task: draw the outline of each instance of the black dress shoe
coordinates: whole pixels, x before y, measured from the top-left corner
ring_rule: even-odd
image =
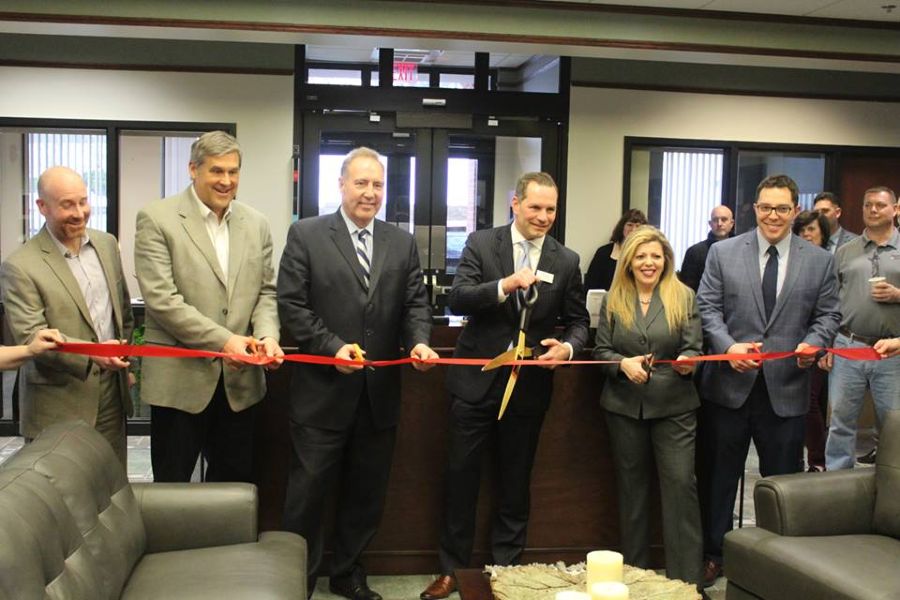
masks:
[[[857,457],[856,462],[863,464],[875,464],[876,460],[877,452],[877,448],[874,448],[862,456]]]
[[[704,589],[715,585],[718,577],[722,576],[723,572],[722,564],[708,558],[704,563],[704,568],[702,586]]]
[[[329,589],[331,593],[353,600],[383,600],[381,595],[369,588],[366,581],[350,577],[339,578],[331,577],[329,585]]]

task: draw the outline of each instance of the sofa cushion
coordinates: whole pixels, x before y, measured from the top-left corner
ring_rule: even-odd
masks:
[[[123,600],[136,600],[174,598],[181,600],[242,600],[250,598],[257,600],[291,598],[306,600],[305,564],[307,559],[305,541],[295,534],[284,532],[264,532],[257,543],[244,544],[148,554],[137,564],[122,596]]]
[[[887,413],[881,432],[876,460],[876,493],[873,520],[873,531],[900,539],[900,411],[894,410]]]
[[[78,598],[104,598],[101,570],[86,546],[59,493],[46,478],[32,471],[6,468],[0,470],[0,573],[0,598],[14,600]]]
[[[122,466],[106,440],[90,426],[79,421],[59,424],[49,427],[31,443],[26,445],[5,463],[4,468],[29,469],[46,477],[59,493],[86,545],[101,570],[103,593],[86,596],[93,599],[118,598],[133,567],[144,551],[146,543],[145,531],[140,511]]]
[[[876,599],[895,598],[900,587],[900,571],[897,558],[900,554],[900,540],[878,535],[854,535],[803,537],[781,536],[760,528],[751,527],[730,532],[725,539],[725,574],[729,581],[762,598],[794,598],[808,600]]]

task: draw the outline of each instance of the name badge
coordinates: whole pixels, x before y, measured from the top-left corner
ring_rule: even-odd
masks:
[[[546,272],[542,270],[537,270],[536,275],[537,279],[548,284],[552,284],[554,280],[554,274]]]

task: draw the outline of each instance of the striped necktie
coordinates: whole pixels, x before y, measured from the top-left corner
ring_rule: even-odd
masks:
[[[365,229],[361,229],[357,233],[356,251],[358,256],[359,262],[363,270],[365,283],[366,287],[369,288],[370,276],[370,260],[367,239],[369,231]]]
[[[516,265],[516,271],[526,268],[531,269],[532,267],[530,259],[530,250],[532,246],[531,242],[528,240],[522,240],[516,243],[518,244],[521,250],[520,254],[517,258]],[[520,310],[524,304],[525,291],[520,289],[516,293],[516,300],[517,306]]]

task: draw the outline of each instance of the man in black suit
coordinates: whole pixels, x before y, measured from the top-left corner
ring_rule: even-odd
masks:
[[[301,220],[290,228],[277,282],[279,316],[284,328],[297,343],[301,352],[351,360],[386,360],[401,357],[400,342],[412,358],[438,358],[429,345],[431,314],[414,239],[409,233],[375,219],[384,196],[384,169],[375,150],[359,147],[345,157],[339,181],[343,204],[337,213]],[[400,367],[365,369],[360,365],[327,366],[303,364],[294,368],[291,388],[290,423],[293,450],[284,513],[285,528],[303,535],[308,541],[309,595],[313,593],[322,562],[324,502],[331,483],[339,481],[330,586],[331,592],[356,600],[380,600],[381,596],[369,588],[358,558],[376,533],[382,514],[400,408]],[[428,366],[416,363],[414,367],[424,371]]]
[[[568,360],[582,349],[587,338],[589,324],[577,255],[547,235],[556,218],[558,190],[552,178],[547,173],[528,173],[519,178],[512,204],[514,224],[476,232],[469,236],[448,299],[452,312],[470,317],[456,344],[455,357],[492,357],[508,349],[518,335],[520,292],[535,284],[540,295],[533,309],[527,335],[528,346],[542,345],[546,351],[538,360]],[[530,476],[542,422],[550,401],[552,389],[552,369],[529,367],[523,368],[504,417],[498,422],[497,415],[510,371],[509,367],[487,372],[471,367],[453,366],[447,376],[450,399],[449,442],[444,521],[440,543],[441,575],[420,595],[423,600],[445,598],[456,589],[453,571],[470,563],[474,537],[475,517],[483,452],[490,438],[494,437],[498,454],[497,510],[492,531],[493,563],[503,565],[517,563],[525,545],[530,493]],[[554,330],[559,322],[564,327],[560,337],[554,337]]]

